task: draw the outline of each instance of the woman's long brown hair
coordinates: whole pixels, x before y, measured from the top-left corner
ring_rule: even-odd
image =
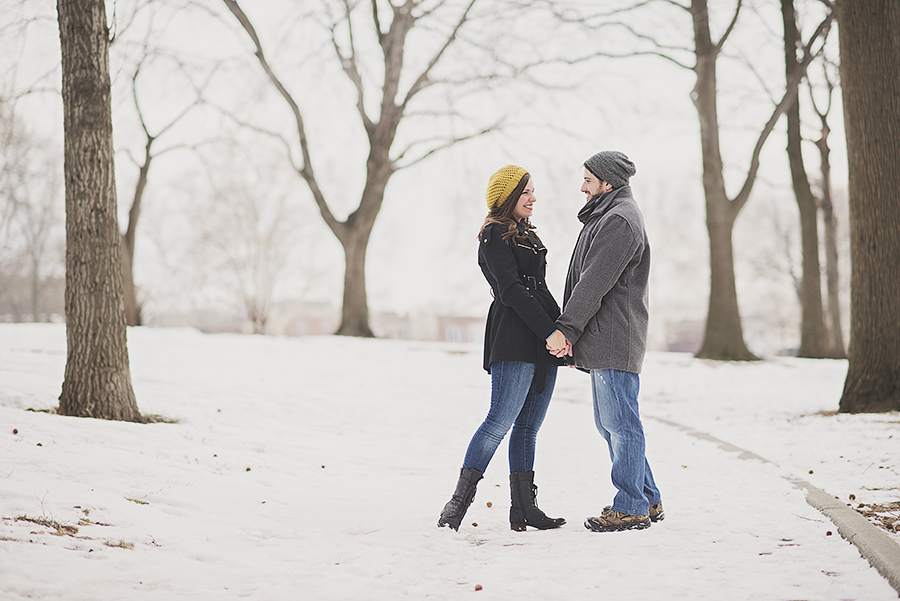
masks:
[[[515,188],[505,200],[497,205],[488,213],[482,226],[479,231],[478,238],[480,239],[484,229],[491,224],[500,224],[506,227],[506,231],[502,235],[503,241],[512,246],[515,239],[523,239],[531,235],[539,239],[528,217],[517,222],[513,216],[514,210],[522,193],[530,180],[530,174],[525,173]]]

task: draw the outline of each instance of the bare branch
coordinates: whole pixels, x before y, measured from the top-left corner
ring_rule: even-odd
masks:
[[[496,123],[470,135],[456,137],[452,138],[437,146],[432,148],[420,156],[402,165],[397,165],[396,170],[404,169],[421,162],[434,154],[461,142],[480,137],[498,130],[502,127],[502,120]],[[395,161],[395,163],[400,161],[414,146],[427,143],[433,140],[422,140],[410,145],[399,154]]]
[[[222,0],[225,4],[251,39],[255,47],[255,55],[269,79],[289,106],[295,119],[303,160],[302,165],[298,171],[307,183],[324,220],[331,230],[337,235],[343,231],[343,223],[336,219],[326,202],[323,194],[317,182],[310,158],[308,140],[305,131],[303,119],[298,105],[279,79],[274,73],[265,57],[261,43],[251,22],[235,0]]]
[[[730,23],[723,35],[715,46],[717,52],[720,52],[727,39],[736,26],[742,6],[742,0],[738,0],[737,3],[734,14]]]
[[[293,168],[297,173],[301,175],[302,166],[296,163],[292,147],[289,141],[279,132],[272,131],[261,127],[255,124],[237,118],[231,111],[212,102],[207,101],[207,105],[218,112],[227,119],[231,121],[240,127],[256,132],[276,140],[285,148],[287,157]]]
[[[560,58],[536,61],[515,68],[523,72],[539,66],[553,64],[564,64],[571,65],[589,61],[599,57],[614,58],[627,58],[635,56],[655,56],[666,60],[683,69],[694,71],[694,67],[683,62],[665,51],[693,54],[692,49],[686,47],[670,45],[659,42],[656,38],[638,31],[633,26],[621,21],[606,21],[591,27],[593,31],[603,28],[621,28],[626,30],[631,36],[648,43],[656,49],[627,53],[620,53],[598,52],[571,59]],[[686,8],[676,2],[667,0],[649,0],[639,3],[630,9],[638,8],[654,2],[668,2],[683,9]],[[561,15],[551,9],[559,20],[581,23],[589,18],[571,19]],[[627,9],[620,9],[609,14],[616,14]]]
[[[385,34],[381,27],[380,19],[378,15],[378,9],[376,0],[371,0],[371,5],[373,13],[373,20],[379,43],[382,47],[384,43]]]
[[[776,103],[776,99],[775,92],[770,87],[768,81],[769,78],[759,70],[755,64],[744,55],[742,55],[735,60],[739,60],[753,75],[757,82],[769,98],[771,102]]]
[[[636,30],[631,26],[625,23],[617,22],[608,25],[623,27],[636,38],[649,42],[656,48],[661,51],[666,50],[685,52],[693,52],[688,48],[677,46],[673,46],[662,44],[652,37],[641,33]],[[648,52],[644,54],[654,54],[668,59],[685,68],[689,68],[673,58],[658,52]]]
[[[619,54],[603,52],[598,52],[572,59],[555,59],[544,61],[538,61],[521,66],[522,71],[529,70],[542,65],[560,64],[573,65],[593,60],[599,57],[610,58],[632,58],[642,56],[652,56],[664,59],[683,69],[693,71],[694,67],[685,64],[665,53],[653,51],[642,51],[625,54]]]
[[[828,74],[828,67],[830,63],[826,61],[823,65],[823,69],[827,94],[825,105],[824,109],[820,108],[815,96],[813,86],[809,84],[809,94],[812,106],[817,115],[824,123],[832,109],[833,97],[833,92],[837,85]]]
[[[363,80],[358,68],[357,56],[354,39],[353,26],[351,19],[351,7],[348,0],[343,0],[349,36],[350,51],[349,56],[344,56],[337,41],[336,31],[337,22],[330,27],[332,44],[344,71],[355,87],[357,92],[357,108],[366,130],[371,131],[374,126],[365,109]]]
[[[544,5],[560,22],[569,23],[581,23],[592,20],[603,19],[623,14],[627,14],[641,8],[660,2],[671,5],[686,11],[690,13],[690,7],[682,5],[674,0],[644,0],[628,6],[614,9],[610,11],[570,17],[563,13],[555,0],[543,0],[540,4]],[[534,6],[533,0],[522,0],[520,3],[512,3],[519,8],[530,8]]]
[[[401,111],[405,109],[411,100],[418,92],[427,87],[430,73],[448,48],[456,39],[459,31],[467,20],[469,13],[477,0],[471,0],[456,25],[442,46],[432,58],[429,63],[410,88],[400,106]]]
[[[674,0],[660,0],[666,3],[679,8],[688,12],[690,12],[690,7],[688,6],[683,5],[678,2]]]
[[[19,92],[8,98],[11,100],[16,100],[32,95],[37,94],[52,93],[59,94],[59,89],[52,87],[36,87],[34,88],[30,88],[21,92]]]
[[[812,61],[822,50],[812,51],[813,46],[820,36],[824,36],[829,29],[834,18],[834,13],[830,12],[818,27],[803,50],[803,57],[789,78],[784,96],[775,108],[758,139],[751,158],[751,163],[746,180],[740,191],[731,204],[732,215],[736,215],[747,201],[754,182],[759,169],[759,158],[766,140],[773,130],[776,122],[787,110],[797,97],[800,82],[805,76],[809,65]]]

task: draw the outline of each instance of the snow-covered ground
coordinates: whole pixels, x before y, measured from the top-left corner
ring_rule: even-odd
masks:
[[[129,329],[131,371],[140,411],[178,421],[143,425],[62,417],[38,411],[56,407],[67,356],[64,325],[0,325],[0,599],[102,600],[195,598],[281,600],[497,599],[888,600],[898,595],[788,479],[798,477],[852,504],[900,501],[900,419],[897,414],[835,416],[847,363],[782,358],[751,364],[711,363],[678,354],[649,354],[642,379],[642,404],[650,461],[663,494],[667,518],[645,531],[597,534],[583,528],[584,517],[597,514],[612,498],[607,451],[592,423],[588,377],[574,370],[563,370],[539,441],[536,471],[540,507],[569,521],[558,531],[509,531],[506,445],[499,448],[459,534],[435,526],[438,513],[452,491],[467,443],[487,410],[489,387],[478,346],[329,337],[285,338],[201,334],[193,330]],[[691,434],[686,428],[704,432],[773,462],[754,461]]]

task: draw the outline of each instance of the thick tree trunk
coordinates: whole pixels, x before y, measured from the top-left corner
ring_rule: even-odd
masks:
[[[370,337],[374,336],[369,324],[365,269],[367,247],[374,224],[383,202],[387,184],[394,171],[389,155],[389,151],[396,128],[380,126],[373,129],[370,134],[370,151],[367,163],[367,180],[359,207],[335,232],[344,249],[345,255],[345,270],[341,325],[335,334],[351,336]]]
[[[840,404],[840,412],[878,412],[900,409],[900,257],[900,95],[900,3],[895,0],[838,0],[837,7],[841,60],[840,67],[849,168],[850,231],[852,268],[851,283],[851,334],[848,372]]]
[[[369,325],[369,314],[367,301],[365,272],[366,250],[369,237],[368,232],[353,231],[347,237],[347,242],[342,241],[345,254],[345,270],[341,325],[335,334],[348,336],[375,337]]]
[[[104,0],[57,0],[61,43],[65,145],[66,231],[67,235],[65,304],[67,325],[67,361],[59,408],[59,414],[129,421],[141,421],[131,384],[124,313],[121,246],[118,227],[115,189],[108,52],[109,40]]]
[[[706,0],[695,0],[692,4],[697,62],[695,69],[697,79],[692,96],[699,117],[703,166],[703,182],[707,215],[706,220],[710,243],[710,294],[704,340],[697,357],[721,360],[757,360],[744,343],[735,283],[732,237],[734,222],[740,207],[728,199],[725,187],[719,137],[717,106],[716,60],[719,50],[711,41]]]
[[[801,315],[801,336],[798,357],[819,358],[828,356],[822,298],[819,256],[818,215],[816,200],[813,194],[803,160],[799,98],[795,98],[787,111],[787,150],[793,187],[799,210],[801,230],[802,275],[800,287]],[[797,53],[800,41],[793,0],[781,0],[784,34],[786,80],[799,68]]]
[[[707,223],[710,245],[710,295],[705,333],[701,350],[697,353],[697,357],[721,360],[754,360],[758,359],[747,348],[744,341],[736,291],[732,235],[734,218],[728,215],[728,200],[710,201],[711,195],[707,191]]]

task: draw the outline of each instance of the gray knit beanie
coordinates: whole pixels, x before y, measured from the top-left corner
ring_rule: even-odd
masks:
[[[628,185],[630,177],[634,176],[636,172],[635,166],[627,156],[621,152],[617,151],[601,151],[585,161],[584,166],[598,178],[609,183],[615,189],[623,186]]]

